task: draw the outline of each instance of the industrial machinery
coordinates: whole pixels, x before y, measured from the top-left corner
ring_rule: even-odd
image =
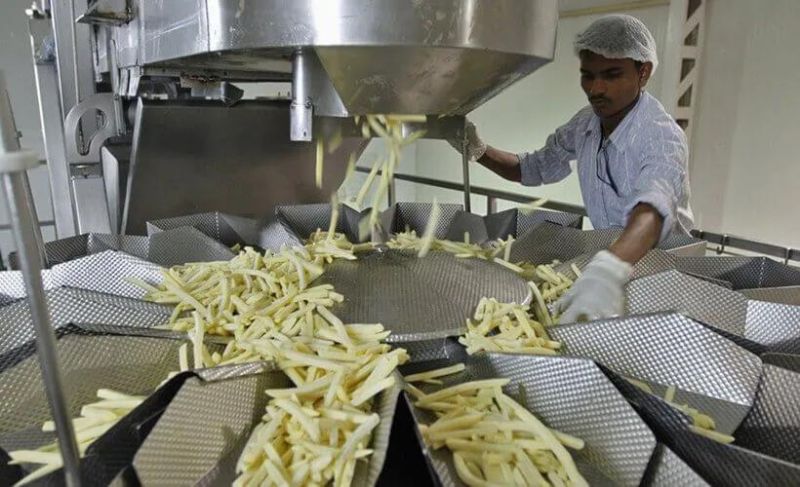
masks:
[[[287,2],[280,0],[175,0],[59,0],[34,3],[29,15],[58,236],[90,232],[142,233],[145,220],[206,211],[221,211],[248,216],[268,216],[276,204],[324,202],[342,180],[345,160],[367,144],[354,130],[333,155],[321,190],[313,187],[314,138],[352,125],[352,116],[370,114],[428,114],[427,138],[459,137],[464,115],[553,58],[557,13],[556,0],[526,1],[441,0],[413,2],[402,0],[308,0]],[[243,100],[245,85],[271,83],[271,94],[287,93],[267,100]]]
[[[0,272],[0,485],[11,484],[43,463],[42,485],[229,485],[243,469],[247,439],[265,417],[266,388],[276,397],[295,382],[292,400],[320,392],[319,383],[290,371],[317,347],[330,347],[305,371],[324,375],[325,405],[350,392],[334,386],[392,372],[389,358],[372,369],[339,367],[358,353],[394,353],[403,346],[410,356],[403,375],[455,364],[464,374],[442,378],[446,385],[468,379],[508,379],[504,392],[556,430],[575,460],[575,469],[592,485],[795,485],[800,483],[800,420],[795,412],[800,381],[800,271],[762,258],[705,257],[705,242],[683,235],[672,235],[635,267],[624,317],[578,324],[554,324],[548,306],[569,287],[593,254],[618,238],[619,230],[581,231],[581,216],[565,212],[508,210],[483,217],[470,212],[469,170],[464,160],[465,205],[396,202],[378,216],[387,239],[361,234],[362,211],[326,203],[346,173],[344,161],[367,145],[354,119],[372,114],[426,115],[401,127],[408,133],[424,128],[426,137],[463,140],[464,115],[553,58],[557,17],[557,0],[89,0],[41,0],[30,7],[30,28],[58,240],[41,244],[25,172],[36,160],[21,148],[0,76],[0,171],[19,249],[9,272]],[[326,424],[348,423],[332,444],[344,443],[370,425],[368,444],[352,449],[354,486],[460,484],[453,458],[423,442],[420,425],[430,421],[399,374],[392,374],[363,408],[324,412]],[[552,356],[494,353],[466,354],[490,334],[466,323],[487,300],[514,315],[492,317],[504,327],[524,323]],[[321,188],[314,182],[315,141],[342,133],[343,144],[327,156]],[[113,421],[90,419],[96,395],[115,404]],[[263,311],[273,342],[251,342],[255,314]],[[288,361],[253,354],[257,344],[270,351],[301,347]],[[717,424],[697,434],[698,409],[712,416]],[[355,340],[372,333],[386,342],[355,346]],[[57,436],[62,454],[40,450]],[[307,308],[288,309],[304,293]],[[327,446],[306,440],[326,456]],[[311,415],[305,406],[288,415]],[[328,316],[330,330],[313,313]],[[504,342],[512,349],[520,335]]]

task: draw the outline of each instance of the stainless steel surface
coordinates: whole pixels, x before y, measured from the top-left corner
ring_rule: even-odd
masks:
[[[447,239],[457,241],[462,241],[468,232],[471,242],[482,244],[498,239],[505,239],[510,235],[517,238],[536,229],[541,224],[547,222],[559,225],[579,228],[582,224],[582,217],[574,214],[545,210],[540,210],[526,214],[516,209],[511,209],[499,213],[489,214],[484,217],[466,212],[458,212],[452,220],[447,230]]]
[[[516,355],[488,354],[467,357],[463,351],[448,356],[445,360],[415,364],[402,368],[405,374],[458,362],[466,363],[464,372],[443,378],[445,387],[473,380],[502,377],[512,380],[503,391],[528,409],[549,427],[582,438],[587,445],[581,451],[570,451],[579,470],[590,485],[612,485],[635,486],[639,485],[656,445],[656,438],[618,391],[611,385],[597,366],[590,361],[556,357],[543,357]],[[453,467],[451,452],[445,448],[434,450],[422,445],[425,454],[430,458],[433,469],[442,485],[462,485]],[[435,418],[428,412],[413,407],[415,421],[430,424]]]
[[[35,248],[40,267],[47,267],[48,261],[44,245],[44,241],[42,236],[41,227],[37,213],[33,196],[27,172],[20,172],[19,177],[20,191],[27,200],[26,207],[30,209],[32,225],[31,229],[35,244]]]
[[[314,165],[316,148],[313,143],[291,142],[289,138],[289,102],[243,101],[232,107],[213,102],[164,102],[140,100],[138,104],[128,185],[123,218],[123,232],[131,234],[144,234],[146,221],[211,211],[218,211],[246,217],[263,218],[271,215],[277,204],[325,202],[343,179],[347,160],[351,153],[360,154],[366,144],[364,139],[346,138],[338,150],[326,155],[323,187],[319,190],[314,183]]]
[[[73,210],[63,123],[63,118],[59,100],[58,75],[55,62],[51,55],[36,56],[36,53],[45,51],[44,43],[52,31],[48,20],[39,18],[29,20],[29,26],[34,57],[34,70],[41,127],[47,164],[56,230],[56,235],[60,238],[65,238],[76,234],[76,224]]]
[[[71,184],[75,210],[79,233],[111,233],[111,227],[105,191],[105,183],[103,179],[101,166],[98,162],[93,164],[77,165],[71,165]]]
[[[470,173],[470,162],[467,147],[468,142],[465,137],[463,142],[462,153],[462,175],[463,181],[464,203],[465,212],[471,212],[471,196]]]
[[[100,24],[121,25],[127,23],[134,17],[129,4],[129,0],[94,0],[84,14],[80,15],[76,21],[86,23]]]
[[[92,65],[92,54],[90,40],[90,27],[83,24],[75,25],[75,11],[85,12],[87,5],[87,0],[51,0],[51,8],[54,40],[55,44],[57,69],[59,80],[59,89],[61,100],[61,113],[66,114],[82,99],[87,97],[95,92],[93,80]]]
[[[418,258],[415,251],[386,250],[361,254],[357,261],[334,261],[316,282],[332,284],[336,290],[346,296],[345,301],[331,309],[346,323],[381,323],[393,332],[389,340],[397,342],[461,335],[465,329],[465,320],[471,317],[480,299],[487,296],[495,297],[501,302],[530,303],[530,290],[522,278],[502,266],[479,259],[460,259],[447,252],[433,251],[423,259]]]
[[[585,358],[590,358],[623,376],[645,381],[661,392],[670,385],[677,387],[677,400],[686,402],[714,417],[720,430],[733,432],[747,414],[755,397],[762,366],[761,360],[756,356],[690,319],[677,314],[653,314],[551,327],[549,336],[564,343],[564,355]]]
[[[68,404],[63,385],[63,380],[56,350],[54,334],[50,324],[50,319],[42,285],[41,268],[34,229],[38,224],[35,220],[34,210],[29,206],[30,200],[25,193],[24,173],[4,173],[2,177],[7,204],[14,229],[14,233],[36,333],[40,367],[52,417],[55,422],[58,441],[65,472],[66,484],[71,487],[80,485],[79,468],[79,454],[71,418],[68,411]]]
[[[141,65],[176,66],[221,74],[237,69],[263,73],[264,79],[287,73],[289,56],[298,47],[314,49],[350,114],[383,113],[466,114],[508,86],[550,60],[554,53],[557,6],[555,0],[519,2],[515,0],[433,0],[410,5],[404,0],[338,0],[334,1],[300,0],[288,3],[280,0],[265,0],[236,3],[225,0],[138,0],[137,19],[119,28],[117,33],[122,50],[131,50],[136,54],[119,57]]]
[[[71,108],[66,115],[64,125],[67,159],[71,164],[84,162],[89,163],[95,163],[100,161],[100,150],[105,142],[110,138],[119,135],[121,128],[117,126],[117,121],[121,119],[117,112],[120,108],[112,92],[94,94],[84,99],[77,105]],[[103,125],[95,132],[91,136],[90,140],[84,140],[83,136],[87,133],[85,126],[94,122],[94,118],[88,121],[82,117],[93,114],[95,111],[102,115]]]
[[[101,149],[100,159],[110,226],[112,233],[120,233],[125,196],[127,189],[128,174],[130,167],[130,156],[131,146],[107,145]]]
[[[741,290],[740,293],[751,299],[776,303],[800,306],[800,284],[795,286],[777,287],[769,287]]]
[[[310,96],[308,92],[309,76],[306,59],[308,54],[299,48],[294,54],[292,58],[292,100],[290,106],[290,139],[294,141],[311,141],[313,137],[312,123],[313,115],[313,107]]]

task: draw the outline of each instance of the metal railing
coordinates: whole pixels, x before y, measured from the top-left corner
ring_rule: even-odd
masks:
[[[717,246],[713,248],[720,255],[730,248],[748,251],[780,259],[787,264],[791,261],[800,263],[800,250],[792,247],[785,247],[726,234],[722,234],[700,230],[692,230],[692,235]],[[488,215],[497,212],[497,201],[502,200],[523,203],[527,203],[541,199],[527,195],[478,186],[471,185],[470,190],[472,194],[482,195],[486,198],[486,211]],[[403,181],[456,191],[463,192],[465,187],[460,183],[407,174],[394,174],[388,192],[389,206],[394,205],[396,198],[395,180]],[[541,208],[587,216],[586,210],[583,206],[547,200]],[[356,171],[368,173],[370,168],[357,167]]]

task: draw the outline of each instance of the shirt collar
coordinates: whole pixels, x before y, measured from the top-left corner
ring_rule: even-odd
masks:
[[[645,98],[650,96],[648,93],[643,91],[639,97],[635,105],[612,133],[608,140],[608,144],[614,145],[618,151],[624,152],[630,144],[634,136],[634,129],[637,124],[639,114],[644,108],[645,102]],[[590,122],[585,132],[588,136],[596,133],[599,137],[601,133],[600,118],[593,114]]]

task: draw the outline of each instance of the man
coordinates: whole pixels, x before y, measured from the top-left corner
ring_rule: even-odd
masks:
[[[582,196],[589,218],[595,228],[624,228],[621,236],[607,249],[596,254],[572,288],[556,305],[562,323],[597,319],[619,315],[624,311],[623,289],[630,278],[632,266],[671,232],[688,233],[692,226],[687,169],[688,149],[684,133],[658,101],[643,89],[657,66],[656,46],[652,35],[641,21],[626,15],[612,15],[597,20],[575,39],[575,50],[580,59],[581,85],[591,103],[548,137],[545,147],[533,153],[514,154],[483,144],[472,123],[467,126],[467,150],[470,157],[504,178],[530,186],[553,183],[565,179],[571,171],[570,161],[576,160]]]

